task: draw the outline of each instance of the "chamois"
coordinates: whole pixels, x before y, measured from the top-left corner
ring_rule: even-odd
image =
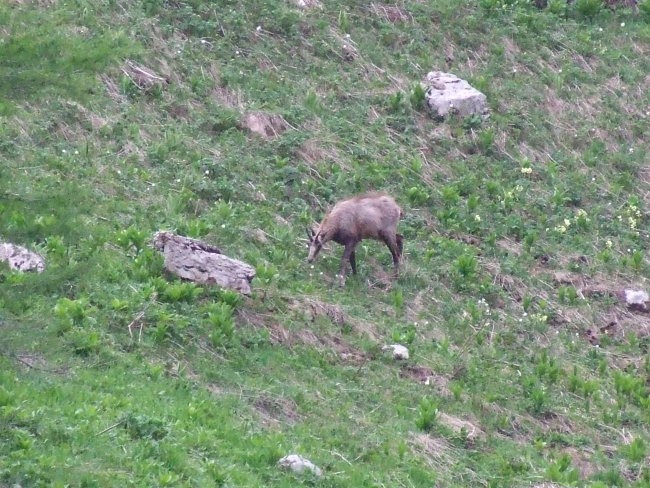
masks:
[[[400,208],[392,197],[382,193],[367,193],[350,198],[338,202],[324,218],[317,229],[307,229],[309,244],[308,262],[313,262],[326,242],[333,241],[344,246],[340,270],[341,284],[345,284],[346,263],[349,259],[353,274],[357,273],[355,251],[356,246],[362,239],[374,239],[384,242],[391,252],[396,276],[398,271],[403,249],[403,236],[397,233],[397,226],[402,213]]]

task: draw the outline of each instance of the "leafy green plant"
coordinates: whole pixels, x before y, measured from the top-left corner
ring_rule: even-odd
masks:
[[[408,198],[410,203],[415,206],[419,206],[424,204],[428,201],[430,197],[428,192],[424,187],[414,186],[406,190],[407,199]]]
[[[415,341],[417,331],[415,325],[411,324],[393,330],[391,337],[392,341],[401,344],[405,344],[410,345]]]
[[[73,327],[65,333],[64,337],[76,354],[83,356],[87,356],[99,352],[101,347],[101,335],[99,331],[91,328]]]
[[[409,97],[412,108],[417,111],[421,110],[425,104],[426,93],[422,85],[418,83],[412,89]]]
[[[580,15],[589,19],[593,19],[601,10],[603,5],[601,0],[576,0],[575,5],[575,9]]]
[[[390,298],[391,296],[392,304],[397,314],[401,313],[404,309],[405,304],[403,291],[400,289],[396,289],[391,292]]]
[[[478,266],[478,260],[473,254],[465,253],[459,256],[453,263],[453,268],[456,274],[461,279],[460,283],[468,283],[476,277]]]
[[[567,454],[562,454],[557,461],[551,463],[547,469],[547,476],[552,481],[572,484],[580,480],[580,474],[576,468],[571,468],[571,457]]]
[[[133,249],[136,256],[144,247],[148,236],[145,232],[140,230],[133,226],[118,232],[115,238],[115,242],[126,251]]]
[[[207,320],[211,329],[210,338],[214,346],[225,346],[230,344],[234,337],[235,329],[235,323],[233,315],[233,308],[228,304],[224,302],[220,302],[210,306],[207,313]]]
[[[645,459],[648,452],[648,447],[643,439],[639,437],[632,440],[632,441],[621,449],[626,458],[633,462],[637,463],[641,462]]]
[[[639,11],[643,13],[646,18],[646,19],[650,19],[650,1],[648,0],[641,0],[638,4]]]
[[[404,109],[404,105],[405,97],[403,91],[398,91],[388,97],[388,104],[390,112],[396,114],[402,112]]]
[[[186,282],[176,281],[178,282],[166,283],[162,282],[162,286],[158,286],[159,293],[162,300],[172,303],[185,301],[187,302],[191,302],[197,299],[203,293],[203,289],[195,284],[190,282]]]
[[[69,331],[74,327],[78,327],[82,326],[85,320],[93,309],[89,305],[88,300],[84,298],[74,299],[62,298],[59,299],[54,307],[54,315],[58,318],[57,333],[62,334]]]
[[[149,416],[145,414],[134,414],[133,412],[129,412],[119,421],[123,427],[129,434],[132,439],[150,439],[158,441],[163,439],[168,435],[169,430],[166,424],[163,420]]]
[[[429,431],[436,425],[438,413],[438,401],[428,397],[423,397],[420,402],[418,408],[418,415],[415,422],[417,428],[423,431]]]

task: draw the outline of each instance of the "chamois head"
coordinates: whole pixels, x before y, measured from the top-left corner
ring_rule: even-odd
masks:
[[[318,231],[311,228],[307,228],[307,233],[309,245],[309,251],[307,259],[309,263],[313,262],[321,250],[323,245],[322,237]]]

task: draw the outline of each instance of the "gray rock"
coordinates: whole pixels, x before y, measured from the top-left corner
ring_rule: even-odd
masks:
[[[232,289],[246,295],[252,294],[250,285],[256,273],[254,268],[246,263],[224,255],[220,249],[216,247],[195,239],[189,238],[164,231],[159,231],[154,235],[153,247],[163,253],[165,269],[179,277],[203,284],[215,284],[225,288]]]
[[[299,473],[306,471],[310,471],[318,476],[322,476],[322,470],[315,465],[309,460],[299,455],[295,454],[291,454],[281,458],[278,462],[278,466],[283,469],[288,469],[293,471]]]
[[[0,261],[6,261],[11,269],[19,271],[31,271],[42,272],[45,267],[45,263],[43,257],[21,246],[9,243],[0,243]]]
[[[405,346],[397,344],[390,345],[386,345],[382,347],[382,351],[391,351],[394,359],[399,360],[405,360],[409,359],[409,351]]]
[[[642,290],[626,289],[623,293],[623,297],[627,306],[633,310],[644,312],[648,312],[648,302],[650,301],[650,297],[647,292]]]
[[[428,73],[424,84],[426,92],[425,96],[427,104],[431,111],[438,117],[444,117],[450,113],[455,113],[461,116],[482,115],[487,115],[489,110],[485,95],[471,86],[468,82],[459,78],[453,74],[435,71]]]

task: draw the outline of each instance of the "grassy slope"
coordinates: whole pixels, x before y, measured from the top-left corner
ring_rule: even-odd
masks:
[[[0,482],[28,486],[432,486],[541,486],[543,482],[582,486],[647,486],[649,481],[648,319],[623,309],[611,292],[630,286],[647,287],[648,124],[650,55],[650,24],[626,10],[600,12],[591,21],[572,10],[567,17],[524,7],[485,8],[501,2],[411,2],[404,8],[339,0],[305,12],[283,1],[164,2],[159,0],[79,2],[12,3],[0,6],[0,112],[0,236],[45,252],[49,267],[41,276],[0,273]],[[305,264],[304,229],[339,197],[374,188],[393,193],[405,209],[406,261],[398,282],[388,279],[389,252],[373,242],[359,248],[360,275],[340,290],[334,280],[341,249],[333,249],[311,268]],[[246,299],[161,278],[161,260],[146,244],[152,233],[164,227],[203,239],[256,266],[255,292]],[[434,121],[418,108],[413,86],[432,68],[445,69],[450,69],[486,93],[493,112],[489,120]],[[280,114],[292,128],[268,141],[243,131],[239,121],[250,110]],[[320,480],[279,472],[274,463],[289,451],[301,453],[326,470]],[[379,352],[380,344],[407,342],[413,354],[407,365],[396,364]],[[129,59],[168,81],[144,89],[133,84]],[[346,58],[342,44],[354,46]]]

